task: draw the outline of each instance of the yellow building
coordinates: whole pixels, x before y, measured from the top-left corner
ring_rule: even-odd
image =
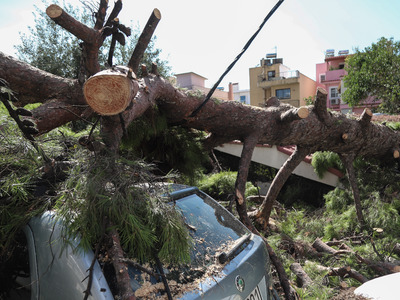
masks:
[[[267,59],[262,59],[259,67],[250,68],[249,72],[250,82],[250,104],[256,106],[264,106],[266,100],[273,96],[278,98],[283,103],[287,103],[296,107],[307,105],[304,99],[315,95],[316,87],[316,82],[308,77],[304,75],[297,70],[291,70],[283,64],[283,60],[274,56],[271,57],[267,55]]]

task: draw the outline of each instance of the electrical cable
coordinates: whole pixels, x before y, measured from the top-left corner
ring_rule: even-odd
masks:
[[[229,66],[214,85],[207,95],[203,102],[193,111],[189,117],[194,117],[207,102],[211,97],[214,92],[225,76],[233,67],[240,58],[249,47],[250,45],[261,30],[262,28],[268,20],[274,13],[283,2],[285,0],[279,0],[277,3],[271,10],[265,18],[261,24],[258,29],[248,41],[243,48],[239,54]]]

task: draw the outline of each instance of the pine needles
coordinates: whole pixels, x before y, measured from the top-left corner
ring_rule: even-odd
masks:
[[[190,239],[181,217],[170,204],[166,203],[161,197],[164,188],[156,183],[155,178],[151,173],[151,166],[141,161],[129,161],[122,159],[115,161],[109,158],[99,157],[82,161],[70,170],[70,176],[64,184],[64,191],[57,201],[55,208],[66,224],[64,232],[68,240],[80,235],[80,246],[84,249],[92,248],[102,237],[105,226],[109,230],[116,229],[120,236],[122,246],[130,258],[135,258],[141,261],[152,261],[157,255],[163,262],[189,262]],[[151,193],[154,189],[159,193]]]

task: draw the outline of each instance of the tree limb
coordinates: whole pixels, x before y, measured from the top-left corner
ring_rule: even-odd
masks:
[[[110,232],[109,236],[111,240],[111,244],[108,249],[110,253],[110,257],[112,258],[112,263],[114,267],[117,280],[118,290],[120,295],[122,299],[127,300],[135,300],[136,298],[132,289],[130,285],[130,278],[128,273],[126,264],[123,262],[124,258],[124,254],[121,247],[119,235],[117,231],[114,229]]]
[[[300,287],[305,288],[311,285],[312,284],[312,280],[311,279],[301,266],[299,263],[294,263],[290,265],[290,270],[296,275],[299,286]]]
[[[355,205],[356,212],[358,221],[359,222],[361,227],[365,227],[365,222],[362,211],[362,207],[360,199],[360,195],[359,190],[357,184],[354,167],[353,168],[353,163],[355,156],[355,154],[342,154],[341,153],[340,158],[345,166],[347,171],[350,184],[352,189]]]
[[[271,213],[273,204],[284,184],[289,177],[293,171],[308,154],[310,154],[310,150],[306,148],[302,148],[297,146],[295,150],[280,169],[274,178],[263,201],[255,218],[261,218],[264,220],[264,224],[267,224]]]
[[[244,141],[242,152],[240,160],[239,165],[237,176],[235,184],[235,197],[237,208],[238,213],[241,220],[249,229],[254,226],[251,221],[247,214],[247,211],[245,195],[245,191],[247,179],[249,169],[253,152],[258,140],[258,134],[253,134],[255,135],[248,136]]]
[[[139,65],[143,55],[148,46],[148,45],[160,19],[161,19],[161,14],[158,9],[154,9],[146,24],[144,29],[138,40],[129,62],[128,67],[132,69],[136,74],[138,71]]]
[[[100,36],[98,32],[95,30],[78,21],[70,15],[59,6],[55,4],[51,4],[46,10],[46,14],[56,23],[78,38],[87,43],[91,44],[96,43]]]

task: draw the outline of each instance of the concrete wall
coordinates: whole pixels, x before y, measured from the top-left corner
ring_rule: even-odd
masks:
[[[275,146],[266,146],[260,145],[255,148],[252,157],[252,161],[279,169],[285,162],[290,155],[281,151]],[[321,183],[323,183],[332,186],[337,186],[339,183],[339,175],[329,172],[326,173],[323,179],[319,178],[314,171],[312,165],[308,162],[303,161],[299,165],[292,173]],[[215,148],[216,150],[233,155],[234,155],[240,158],[243,146],[241,143],[229,143]]]
[[[299,87],[300,89],[299,96],[300,102],[300,106],[305,106],[306,104],[305,98],[312,97],[315,95],[316,87],[316,82],[310,78],[300,73]]]
[[[185,73],[177,74],[175,75],[177,79],[177,83],[179,87],[184,88],[193,89],[193,87],[204,87],[206,78],[197,74],[193,72],[187,72],[189,73]]]

